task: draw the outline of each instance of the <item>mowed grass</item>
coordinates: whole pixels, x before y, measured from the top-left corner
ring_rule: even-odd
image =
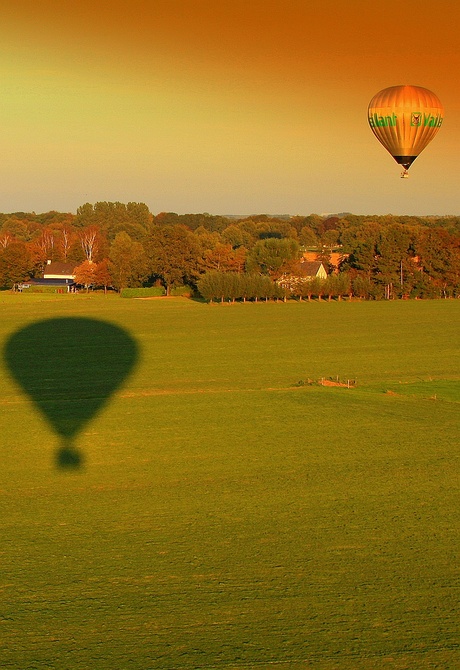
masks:
[[[83,468],[68,472],[56,469],[54,458],[60,440],[3,367],[0,380],[1,426],[0,668],[21,669],[111,669],[159,670],[280,668],[297,669],[460,668],[459,625],[459,507],[460,301],[222,305],[205,305],[183,299],[131,300],[93,296],[0,296],[2,346],[15,331],[40,319],[75,316],[106,320],[128,331],[140,346],[140,360],[131,377],[76,439],[85,459]],[[335,378],[357,380],[353,389],[297,384],[302,381]],[[46,375],[47,360],[36,360],[37,377]],[[58,363],[61,342],[50,342]]]

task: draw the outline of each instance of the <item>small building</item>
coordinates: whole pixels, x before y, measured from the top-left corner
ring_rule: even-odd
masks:
[[[301,260],[291,266],[290,270],[279,277],[275,282],[283,288],[291,291],[298,285],[312,280],[316,278],[323,279],[323,280],[327,278],[327,272],[322,262],[320,261],[307,261],[302,258]]]
[[[43,274],[43,279],[64,280],[75,280],[75,263],[68,263],[47,261]]]
[[[322,262],[314,260],[310,261],[301,259],[298,265],[299,275],[301,278],[308,279],[318,278],[322,279],[326,279],[327,275],[327,272]],[[294,268],[295,270],[298,268]]]
[[[64,290],[68,292],[74,291],[76,286],[75,279],[75,263],[68,263],[47,261],[45,268],[41,277],[30,279],[19,285],[19,290],[27,289],[35,286],[50,287],[54,287],[58,293]]]

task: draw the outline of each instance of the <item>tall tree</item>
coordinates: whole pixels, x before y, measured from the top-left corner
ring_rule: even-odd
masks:
[[[86,203],[78,208],[75,220],[75,226],[79,228],[94,226],[98,226],[106,235],[115,225],[123,223],[129,223],[139,225],[146,228],[151,224],[152,218],[147,206],[143,203],[136,203],[132,202],[128,203],[100,201],[94,204]]]
[[[95,279],[97,266],[94,262],[89,260],[85,260],[82,264],[78,265],[74,270],[75,276],[75,280],[76,284],[84,286],[87,293],[90,286],[95,283]]]
[[[447,230],[440,228],[425,229],[420,231],[415,243],[416,253],[416,259],[424,277],[428,279],[429,284],[434,288],[444,297],[460,290],[460,235],[456,234],[452,235]]]
[[[75,239],[75,234],[68,224],[64,224],[62,227],[60,236],[58,241],[58,245],[60,249],[62,260],[66,263],[68,260],[69,254],[72,244]]]
[[[146,251],[149,261],[150,275],[154,278],[159,278],[166,290],[168,296],[172,287],[186,283],[195,283],[199,276],[201,267],[203,263],[202,249],[198,239],[191,231],[184,226],[179,224],[172,226],[168,225],[154,228],[150,234],[145,244]]]
[[[10,244],[13,242],[13,238],[11,234],[7,232],[0,232],[0,246],[4,249]]]
[[[391,297],[394,292],[401,295],[404,291],[404,284],[414,265],[408,260],[412,252],[412,242],[411,229],[406,226],[395,223],[381,229],[376,246],[375,268],[374,272],[376,282],[385,287],[385,293],[386,297]]]
[[[124,288],[141,286],[143,282],[147,279],[149,272],[148,261],[143,247],[139,242],[132,240],[126,232],[122,232],[117,235],[110,248],[108,268],[113,281],[114,286],[118,291]]]
[[[56,237],[54,231],[47,227],[43,228],[38,236],[34,238],[30,245],[31,253],[36,263],[40,265],[44,265],[48,259],[52,261],[56,259]]]
[[[316,247],[318,243],[318,239],[316,235],[312,229],[307,226],[301,228],[299,236],[299,241],[302,246],[306,248],[312,247]]]
[[[27,279],[31,271],[33,263],[29,252],[25,243],[21,242],[13,242],[5,248],[0,248],[0,286],[4,288],[14,288],[19,283]]]
[[[380,232],[380,226],[374,222],[367,222],[353,228],[342,230],[340,241],[343,246],[343,252],[348,255],[343,265],[357,270],[371,280],[375,271],[377,250],[376,252],[376,247]]]
[[[261,272],[275,277],[287,262],[299,256],[299,246],[297,241],[289,238],[283,239],[270,238],[257,241],[248,254],[246,267],[249,272]]]
[[[113,281],[112,276],[109,269],[109,263],[108,259],[104,259],[99,263],[97,264],[94,281],[95,281],[96,286],[103,286],[105,295],[107,292],[107,288],[113,285]]]
[[[243,247],[239,247],[235,249],[229,244],[217,243],[213,248],[204,250],[204,264],[206,268],[213,269],[223,272],[231,271],[240,272],[244,269],[246,254],[246,249]]]
[[[29,242],[36,236],[40,233],[42,227],[37,222],[19,218],[16,216],[11,215],[2,223],[2,231],[10,233],[17,241]]]
[[[80,243],[87,260],[93,263],[96,259],[96,255],[99,249],[101,233],[99,227],[95,225],[91,225],[84,228],[79,232]]]

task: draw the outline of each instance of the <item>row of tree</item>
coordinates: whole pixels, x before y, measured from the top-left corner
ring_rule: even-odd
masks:
[[[176,285],[186,284],[199,289],[207,299],[246,299],[286,297],[276,280],[290,275],[289,294],[301,298],[315,296],[356,296],[370,298],[413,296],[424,297],[444,297],[460,295],[460,217],[368,217],[346,214],[338,216],[274,217],[263,215],[237,218],[202,214],[179,215],[171,213],[152,214],[144,203],[101,203],[80,206],[76,214],[52,212],[40,215],[29,213],[0,214],[0,287],[9,288],[26,279],[41,276],[47,261],[61,261],[76,266],[77,282],[86,286],[110,286],[118,289],[161,283],[167,291]],[[317,259],[322,261],[330,276],[322,286],[316,281],[294,281],[299,258],[306,249],[314,249]],[[215,286],[218,280],[233,283],[231,289],[207,289],[207,285]],[[258,289],[254,288],[256,276],[260,279]]]
[[[348,273],[331,274],[325,279],[317,277],[312,279],[298,278],[287,282],[275,281],[268,276],[255,273],[247,273],[239,274],[227,272],[212,271],[204,274],[199,280],[197,286],[199,292],[207,301],[233,301],[240,300],[244,302],[248,300],[285,300],[292,298],[312,300],[312,298],[332,300],[334,298],[341,299],[346,296],[350,298],[360,294],[353,291],[353,283]]]

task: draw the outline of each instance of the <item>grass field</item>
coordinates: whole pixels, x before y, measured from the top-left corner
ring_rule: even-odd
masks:
[[[4,362],[0,381],[1,425],[0,668],[20,670],[190,670],[272,668],[283,670],[460,668],[459,585],[460,301],[336,302],[206,305],[184,299],[130,300],[99,296],[11,295],[0,294],[2,348],[28,324],[64,317],[104,320],[131,336],[140,353],[132,373],[75,436],[75,446],[83,456],[81,468],[59,469],[55,457],[63,439],[15,382]],[[87,364],[80,375],[64,352],[69,342],[49,335],[56,368],[67,366],[87,393],[96,382]],[[46,380],[50,363],[42,353],[33,362],[39,395],[41,379]],[[302,382],[337,377],[357,381],[353,389]],[[109,345],[113,362],[124,353],[115,341]],[[94,355],[108,355],[102,342]]]

